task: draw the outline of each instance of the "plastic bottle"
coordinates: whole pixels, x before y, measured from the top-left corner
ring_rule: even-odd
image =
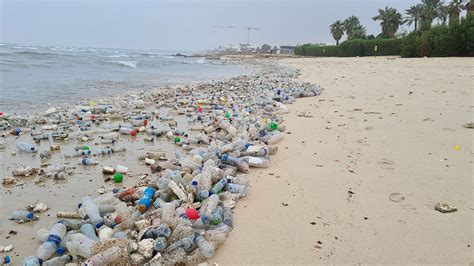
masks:
[[[246,186],[249,184],[249,180],[247,176],[245,175],[238,175],[234,177],[232,177],[230,178],[232,183],[237,184],[243,185]]]
[[[37,148],[32,144],[31,144],[24,142],[19,142],[17,145],[18,150],[22,152],[29,153],[35,153],[37,152]]]
[[[233,216],[231,208],[227,207],[224,207],[223,214],[223,223],[231,227],[233,223]]]
[[[196,234],[195,241],[197,245],[201,251],[203,255],[207,258],[211,258],[214,254],[214,246],[208,241],[205,238],[198,234]]]
[[[62,256],[53,258],[48,260],[43,263],[43,266],[62,266],[73,261],[73,256],[69,255],[64,255]]]
[[[81,256],[82,257],[87,258],[91,257],[92,247],[96,242],[90,239],[86,236],[80,233],[76,233],[71,236],[71,240],[66,243],[66,246],[69,252],[73,255]]]
[[[178,198],[183,201],[187,201],[187,197],[185,192],[173,181],[172,180],[168,182],[168,185],[169,187]]]
[[[207,230],[205,234],[206,239],[213,242],[217,244],[221,244],[224,243],[225,240],[231,229],[228,225],[224,224],[222,224],[222,225],[216,228],[211,230]]]
[[[204,214],[206,217],[210,217],[214,211],[216,209],[219,202],[220,201],[218,196],[216,194],[212,194],[207,200],[207,205],[205,209]]]
[[[37,250],[37,257],[44,261],[48,259],[54,254],[55,254],[56,250],[59,245],[59,243],[66,233],[66,227],[64,224],[60,223],[55,223],[49,232],[48,238],[43,242]]]
[[[211,193],[216,194],[222,190],[227,184],[228,182],[226,178],[223,178],[220,180],[212,187],[211,192]]]
[[[105,148],[97,150],[97,154],[105,155],[109,155],[113,153],[113,152],[112,148]]]
[[[244,194],[244,196],[247,192],[247,187],[242,185],[230,183],[226,185],[225,189],[233,193],[237,193]]]
[[[248,163],[247,164],[251,167],[264,168],[268,168],[269,166],[269,160],[268,160],[264,158],[249,156],[245,156],[241,158]]]
[[[266,147],[261,146],[257,145],[251,145],[247,144],[246,146],[246,150],[241,153],[241,155],[247,156],[246,155],[250,156],[261,157],[268,155],[268,148]]]
[[[89,238],[94,241],[98,241],[99,240],[96,234],[96,232],[94,226],[89,223],[86,223],[82,225],[80,229],[80,232],[85,235]]]
[[[121,127],[119,130],[120,133],[126,135],[136,136],[137,132],[137,131],[131,128],[125,127]]]
[[[283,139],[284,135],[282,132],[277,132],[279,133],[276,133],[272,135],[267,139],[266,143],[270,145],[271,145],[275,144]]]
[[[144,212],[150,207],[152,203],[152,199],[155,193],[155,189],[154,189],[151,187],[147,187],[144,191],[144,193],[142,197],[139,202],[138,210],[143,213]]]
[[[79,164],[86,165],[97,165],[98,163],[98,162],[90,158],[81,158],[83,159],[79,159]]]
[[[176,170],[170,173],[170,177],[176,184],[180,184],[186,187],[187,183],[183,178],[180,172]]]
[[[119,246],[114,246],[93,256],[84,264],[92,266],[95,265],[113,265],[117,263],[117,259],[121,257],[116,255],[120,253],[121,250]]]
[[[28,211],[18,210],[17,211],[13,211],[10,216],[10,220],[14,220],[18,222],[22,221],[25,222],[33,220],[35,217],[33,213]]]
[[[223,216],[223,207],[221,206],[217,206],[215,210],[212,213],[210,217],[211,224],[216,225],[220,224],[222,222]]]
[[[167,243],[166,238],[162,237],[158,237],[155,239],[154,248],[155,250],[159,252],[165,249],[167,245]]]
[[[243,159],[234,157],[227,154],[223,154],[221,158],[222,162],[226,163],[227,164],[235,166],[240,170],[244,172],[248,172],[249,168],[248,164],[246,163],[245,162]]]
[[[23,261],[23,266],[40,266],[41,264],[40,260],[37,258],[33,256],[30,256],[26,257]]]
[[[89,218],[90,221],[96,228],[100,228],[103,224],[103,219],[100,215],[100,212],[97,206],[90,196],[83,197],[82,204],[81,208],[82,207]]]
[[[146,231],[143,238],[150,238],[155,239],[159,237],[163,237],[166,238],[170,237],[171,233],[171,230],[167,224],[161,223],[163,224],[159,224],[157,227],[149,229],[147,232]]]
[[[175,209],[176,208],[175,204],[171,203],[167,202],[169,203],[165,203],[162,207],[162,222],[167,224],[171,224],[174,217]]]

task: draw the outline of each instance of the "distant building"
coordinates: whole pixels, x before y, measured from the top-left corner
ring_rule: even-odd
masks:
[[[295,46],[280,46],[280,54],[294,54],[294,52]]]

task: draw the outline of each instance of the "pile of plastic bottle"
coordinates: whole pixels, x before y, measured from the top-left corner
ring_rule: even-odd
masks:
[[[77,164],[93,167],[102,163],[94,154],[112,154],[126,152],[134,147],[122,144],[121,138],[135,138],[154,145],[160,141],[165,141],[176,146],[176,158],[167,158],[163,153],[151,151],[136,159],[144,161],[150,174],[148,179],[137,180],[135,187],[109,189],[96,198],[85,196],[70,217],[65,215],[48,229],[41,229],[36,236],[38,243],[37,253],[24,259],[24,265],[63,265],[72,261],[77,261],[90,265],[141,265],[145,263],[167,265],[182,263],[198,264],[212,257],[217,247],[225,241],[233,226],[232,209],[238,200],[249,192],[249,169],[254,168],[265,168],[270,166],[270,156],[278,150],[275,144],[282,140],[285,134],[282,115],[289,112],[287,105],[297,98],[316,96],[322,92],[319,86],[293,80],[299,74],[293,70],[278,67],[255,75],[243,76],[224,81],[213,81],[200,84],[160,89],[114,99],[113,103],[83,104],[70,109],[52,108],[43,115],[26,117],[1,115],[0,122],[4,135],[30,134],[33,141],[16,143],[17,152],[41,153],[44,159],[52,156],[47,151],[39,152],[34,143],[39,141],[74,142],[78,145],[74,150],[61,153],[66,158],[77,158]],[[72,174],[70,167],[58,163],[36,171],[29,169],[18,169],[34,174],[55,178],[64,178]],[[121,182],[128,169],[125,165],[103,166],[102,172],[114,182]],[[17,220],[30,220],[34,218],[33,213],[26,211],[14,211],[11,218]],[[188,130],[177,130],[177,116],[186,121]],[[93,151],[85,143],[92,140],[103,146]],[[50,145],[51,151],[59,149],[59,145]],[[0,149],[5,149],[6,143],[0,140]],[[166,108],[171,111],[164,114],[160,111]],[[107,242],[116,243],[107,246]]]

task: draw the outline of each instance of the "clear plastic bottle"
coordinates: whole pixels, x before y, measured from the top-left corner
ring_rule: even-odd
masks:
[[[201,251],[203,255],[207,258],[211,258],[214,254],[214,250],[215,248],[212,243],[211,243],[199,234],[196,234],[195,241],[197,245]]]
[[[125,127],[121,127],[119,130],[120,133],[126,135],[136,136],[137,132],[137,131],[131,128]]]
[[[171,224],[174,217],[175,212],[175,208],[176,208],[175,204],[167,202],[162,207],[162,222],[167,224]]]
[[[82,256],[80,257],[87,258],[91,257],[92,247],[96,242],[92,240],[83,234],[81,233],[76,233],[71,236],[71,240],[66,243],[66,246],[69,252],[73,255]]]
[[[18,150],[22,152],[29,153],[35,153],[37,152],[37,148],[32,144],[31,144],[24,142],[19,142],[17,145]]]
[[[82,158],[81,160],[80,158],[78,163],[84,165],[97,165],[98,163],[98,162],[90,158]]]
[[[234,157],[227,154],[223,154],[221,158],[222,162],[226,163],[227,164],[235,166],[240,170],[244,172],[248,172],[249,171],[249,167],[248,165],[243,159]]]
[[[86,223],[82,225],[80,229],[80,232],[85,235],[92,240],[97,241],[99,240],[96,234],[96,232],[94,226],[89,223]]]
[[[234,177],[229,178],[231,179],[231,183],[238,184],[246,186],[249,184],[249,180],[247,176],[245,175],[238,175]]]
[[[216,209],[219,202],[220,201],[218,195],[214,194],[207,199],[207,205],[205,209],[204,214],[206,217],[210,217],[214,211]]]
[[[233,214],[231,208],[227,207],[224,207],[223,214],[223,223],[231,227],[233,224]]]
[[[48,238],[43,242],[37,250],[37,257],[44,261],[48,259],[54,254],[55,254],[57,247],[58,247],[61,240],[65,236],[66,232],[66,227],[64,224],[60,223],[55,223],[49,232]]]
[[[231,229],[227,224],[222,224],[222,225],[216,228],[211,230],[207,230],[205,234],[206,239],[215,243],[218,245],[222,244],[225,240]]]
[[[214,185],[211,190],[212,193],[215,194],[216,194],[222,190],[228,182],[226,178],[223,178],[216,183]]]
[[[33,213],[28,211],[18,210],[17,211],[13,211],[10,215],[10,220],[14,220],[18,222],[22,221],[25,222],[33,220],[35,217]]]
[[[45,266],[62,266],[73,261],[73,256],[69,255],[61,255],[63,256],[53,258],[46,261],[41,265]]]
[[[30,256],[26,257],[23,261],[23,266],[40,266],[41,264],[39,259],[33,256]],[[2,265],[1,263],[0,265]]]
[[[114,246],[93,256],[86,262],[86,265],[92,265],[90,266],[97,265],[113,265],[117,263],[117,261],[121,257],[116,255],[120,253],[121,250],[119,246]]]
[[[284,135],[284,133],[280,132],[278,132],[269,136],[266,142],[268,145],[272,145],[275,144],[283,139]]]
[[[219,205],[216,208],[212,213],[210,217],[210,220],[211,224],[216,225],[220,224],[222,222],[223,216],[223,207]]]
[[[264,158],[257,157],[251,156],[245,156],[241,158],[248,163],[247,164],[251,167],[262,168],[268,168],[269,166],[269,160]]]
[[[171,230],[168,225],[163,223],[154,228],[149,229],[146,233],[145,233],[143,238],[150,238],[155,239],[159,237],[163,237],[166,238],[170,237],[171,233]]]
[[[183,201],[187,201],[187,196],[185,192],[172,180],[168,183],[168,185],[169,187],[178,198]]]
[[[239,193],[244,195],[247,194],[247,187],[242,185],[230,183],[226,185],[226,190],[231,192],[234,193]]]
[[[90,196],[83,197],[81,209],[82,208],[83,208],[88,217],[91,222],[96,228],[100,228],[103,224],[103,219],[100,214],[100,212],[97,206]]]
[[[167,245],[167,241],[166,238],[162,237],[158,237],[155,239],[154,248],[156,251],[160,252],[165,249]]]

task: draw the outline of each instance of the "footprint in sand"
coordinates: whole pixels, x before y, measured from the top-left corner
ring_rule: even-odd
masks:
[[[393,161],[387,158],[381,158],[381,160],[377,162],[378,164],[382,165],[381,168],[387,170],[393,170],[394,168],[395,167],[391,167],[397,164]]]

